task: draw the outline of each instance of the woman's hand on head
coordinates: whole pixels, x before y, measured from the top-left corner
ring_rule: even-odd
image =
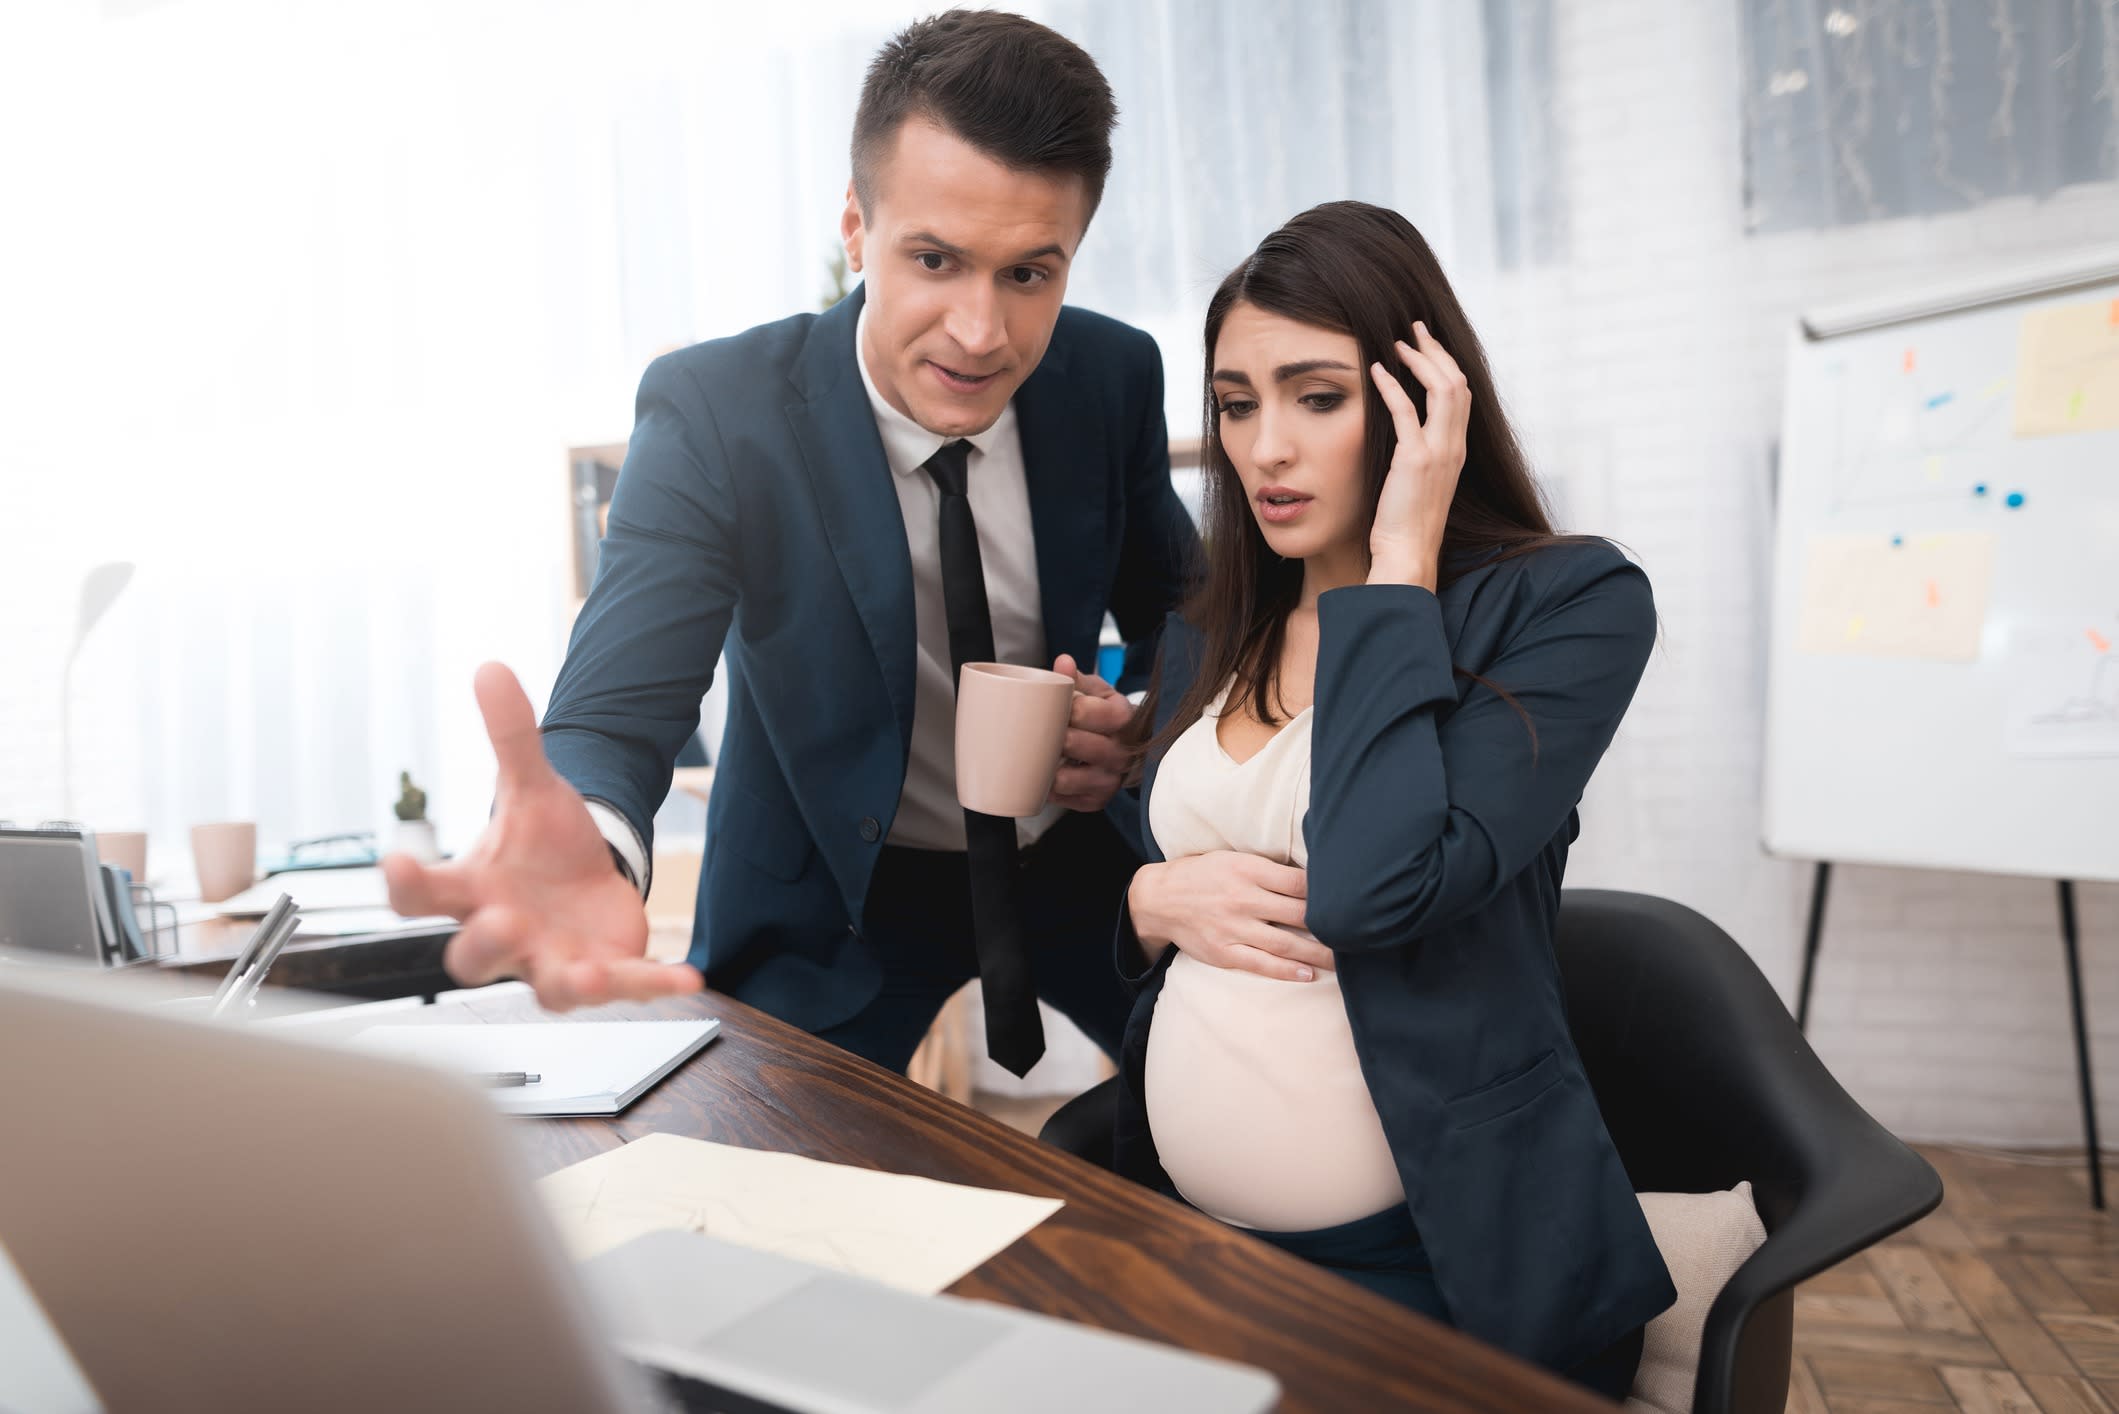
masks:
[[[1246,971],[1285,981],[1312,981],[1319,970],[1334,970],[1332,952],[1305,932],[1306,871],[1235,851],[1216,851],[1145,866],[1137,872],[1128,898],[1135,929],[1151,957],[1172,943],[1194,959],[1217,967]]]
[[[1397,441],[1370,533],[1371,583],[1411,583],[1436,588],[1443,531],[1465,457],[1471,395],[1462,369],[1423,324],[1414,323],[1414,345],[1399,340],[1394,349],[1426,391],[1426,419],[1423,423],[1411,397],[1381,362],[1370,365],[1370,375],[1393,421]]]

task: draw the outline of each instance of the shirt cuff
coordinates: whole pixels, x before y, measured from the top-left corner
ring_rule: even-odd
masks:
[[[1114,959],[1122,987],[1129,996],[1136,996],[1159,969],[1167,965],[1178,949],[1174,943],[1166,943],[1160,953],[1151,961],[1137,932],[1130,908],[1130,879],[1127,892],[1121,897],[1114,940]]]
[[[644,843],[629,821],[613,807],[600,799],[588,799],[585,803],[599,831],[611,848],[616,866],[645,898],[651,882],[651,866]]]

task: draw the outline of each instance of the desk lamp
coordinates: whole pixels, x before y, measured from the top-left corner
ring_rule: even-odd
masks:
[[[135,571],[131,562],[110,562],[95,567],[83,578],[77,626],[65,664],[62,680],[62,707],[60,727],[62,782],[62,818],[75,820],[71,743],[72,680],[76,660],[88,635],[123,591]]]

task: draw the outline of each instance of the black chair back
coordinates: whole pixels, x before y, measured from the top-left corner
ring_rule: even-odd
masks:
[[[1758,968],[1727,933],[1695,911],[1669,900],[1609,890],[1568,890],[1563,895],[1557,950],[1572,1032],[1607,1125],[1637,1191],[1709,1192],[1749,1180],[1769,1239],[1725,1287],[1708,1314],[1695,1397],[1696,1414],[1740,1414],[1783,1409],[1789,1382],[1794,1286],[1918,1219],[1941,1202],[1942,1185],[1933,1168],[1875,1122],[1825,1069]]]

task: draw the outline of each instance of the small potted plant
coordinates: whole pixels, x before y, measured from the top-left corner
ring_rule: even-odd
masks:
[[[408,771],[400,771],[401,793],[393,808],[397,821],[393,837],[393,850],[407,854],[423,862],[431,862],[441,859],[437,838],[432,825],[426,818],[426,793],[413,783]]]
[[[827,261],[828,283],[819,304],[819,309],[827,311],[846,297],[849,292],[848,278],[850,273],[843,246],[834,245]]]

